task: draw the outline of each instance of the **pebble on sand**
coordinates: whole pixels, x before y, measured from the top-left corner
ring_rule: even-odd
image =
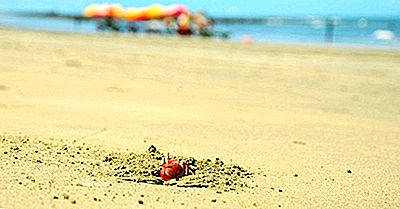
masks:
[[[93,187],[93,184],[89,182],[85,182],[83,181],[77,180],[76,185],[77,186],[89,188]]]

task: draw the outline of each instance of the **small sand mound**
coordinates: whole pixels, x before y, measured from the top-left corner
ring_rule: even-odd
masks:
[[[3,154],[7,164],[23,163],[26,166],[35,166],[39,164],[50,167],[56,165],[60,168],[63,166],[72,172],[77,176],[90,179],[92,177],[107,179],[107,181],[124,181],[182,187],[201,188],[208,188],[220,192],[234,191],[242,188],[249,187],[247,183],[251,178],[254,175],[238,165],[226,164],[218,158],[214,160],[206,159],[198,160],[192,157],[177,156],[176,158],[185,161],[191,168],[195,174],[181,178],[180,180],[171,180],[167,182],[163,182],[160,177],[161,160],[164,154],[152,146],[145,152],[140,154],[132,153],[111,152],[100,147],[91,146],[74,141],[73,143],[65,143],[60,139],[51,139],[43,141],[36,139],[32,140],[27,137],[3,136],[0,135],[0,150]]]
[[[160,184],[175,185],[180,187],[210,188],[219,191],[229,191],[248,186],[245,182],[252,177],[252,173],[237,165],[226,164],[218,158],[214,160],[206,159],[198,160],[192,157],[177,156],[176,158],[182,160],[188,164],[195,174],[184,177],[177,181],[173,180],[166,182],[161,181],[159,177],[162,157],[166,155],[160,152],[152,145],[147,152],[138,155],[133,153],[127,154],[122,154],[114,153],[105,157],[104,162],[108,162],[113,171],[113,175],[127,181],[155,184]]]

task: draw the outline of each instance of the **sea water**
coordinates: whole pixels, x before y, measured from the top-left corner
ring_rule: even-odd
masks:
[[[341,20],[335,23],[332,34],[332,45],[341,45],[367,47],[378,47],[400,49],[400,19],[371,19],[359,18],[361,19],[353,18],[354,19]],[[306,24],[298,24],[282,23],[278,25],[272,25],[267,23],[263,24],[223,24],[214,26],[216,29],[229,31],[233,40],[240,40],[240,37],[246,36],[250,36],[259,42],[290,44],[326,44],[326,25],[322,23],[326,20],[320,19],[319,24],[303,22]],[[376,35],[377,31],[389,31],[395,35],[395,37],[382,40],[377,39]]]

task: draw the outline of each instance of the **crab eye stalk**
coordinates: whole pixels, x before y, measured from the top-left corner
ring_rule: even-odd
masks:
[[[188,176],[190,174],[190,170],[189,165],[188,165],[184,162],[183,161],[184,175],[184,176]]]
[[[163,157],[162,160],[162,165],[166,164],[168,162],[168,158],[167,157]]]

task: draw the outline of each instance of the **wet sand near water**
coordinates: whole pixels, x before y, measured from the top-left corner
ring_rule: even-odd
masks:
[[[116,35],[91,35],[22,31],[0,28],[0,169],[0,208],[162,208],[166,207],[183,208],[394,208],[400,207],[399,189],[400,129],[400,53],[395,51],[273,45],[245,45],[204,40],[189,40],[171,37],[135,37]],[[153,144],[160,153],[168,153],[187,159],[196,159],[203,171],[189,178],[161,185],[149,174],[157,162],[157,154],[147,151]]]

